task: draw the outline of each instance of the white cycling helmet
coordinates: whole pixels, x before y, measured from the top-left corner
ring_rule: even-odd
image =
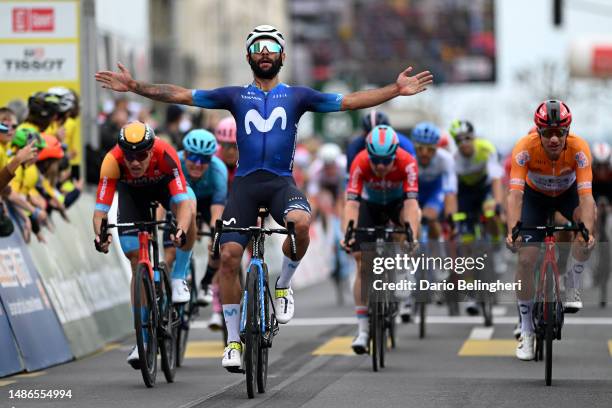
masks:
[[[260,25],[255,27],[251,33],[247,36],[246,41],[246,47],[247,51],[252,44],[257,40],[261,38],[271,38],[280,44],[283,49],[285,48],[285,41],[283,35],[274,27],[270,25]]]
[[[604,142],[595,142],[592,147],[592,158],[594,164],[606,164],[610,162],[611,158],[612,149],[608,143]]]
[[[48,93],[57,96],[60,100],[59,107],[59,111],[62,113],[66,112],[74,108],[74,106],[76,103],[75,97],[69,89],[61,86],[56,86],[48,89]]]
[[[324,164],[330,164],[335,163],[338,158],[342,153],[342,152],[339,146],[333,143],[326,143],[319,148],[317,156]]]

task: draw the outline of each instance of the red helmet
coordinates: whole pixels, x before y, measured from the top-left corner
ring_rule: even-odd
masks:
[[[214,133],[216,138],[219,143],[236,143],[236,122],[233,116],[229,116],[221,120],[217,125]]]
[[[569,128],[572,120],[572,116],[568,106],[564,102],[556,100],[548,100],[541,103],[536,110],[534,117],[535,124],[538,129],[555,128]]]

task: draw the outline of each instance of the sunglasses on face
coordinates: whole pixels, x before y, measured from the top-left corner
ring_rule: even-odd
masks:
[[[186,159],[194,163],[199,165],[206,164],[210,163],[212,159],[212,155],[205,155],[193,153],[188,153],[186,157]]]
[[[538,132],[540,136],[544,138],[549,139],[556,136],[557,137],[561,138],[566,137],[569,133],[569,129],[567,128],[549,128],[547,129],[538,129]]]
[[[470,142],[475,138],[472,136],[464,136],[456,139],[457,143],[458,144],[467,143],[465,142]]]
[[[435,151],[437,149],[435,145],[421,144],[417,144],[419,143],[415,144],[415,147],[417,150],[421,149],[419,150]]]
[[[253,43],[249,48],[249,54],[257,54],[262,53],[265,48],[269,53],[278,53],[282,51],[281,45],[276,42],[272,40],[263,40]]]
[[[147,150],[142,152],[133,152],[135,153],[130,152],[126,152],[124,153],[126,161],[131,162],[136,161],[141,162],[147,159],[148,158],[148,154]]]
[[[7,123],[9,122],[3,122],[2,124],[8,128],[10,130],[15,130],[18,126],[17,124]]]
[[[395,157],[396,156],[379,157],[381,156],[369,156],[370,160],[374,165],[378,165],[381,164],[386,166],[390,164],[394,161]]]

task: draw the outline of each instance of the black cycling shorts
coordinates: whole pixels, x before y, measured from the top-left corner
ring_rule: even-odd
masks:
[[[482,212],[483,203],[487,200],[491,193],[491,185],[486,182],[486,179],[474,185],[469,185],[459,182],[458,187],[458,192],[457,196],[458,202],[458,211],[466,214],[468,219],[473,221],[477,220]]]
[[[306,197],[297,187],[292,177],[288,176],[280,176],[264,170],[259,170],[244,176],[235,177],[231,187],[227,203],[222,218],[224,226],[239,227],[247,227],[256,225],[258,212],[258,208],[264,206],[269,209],[271,215],[278,224],[284,226],[287,213],[294,210],[300,210],[310,213],[311,209]],[[248,241],[248,236],[237,233],[223,233],[220,243],[235,242],[245,247]]]
[[[525,187],[523,198],[521,217],[522,224],[526,226],[538,226],[546,224],[548,215],[551,211],[559,212],[567,219],[572,221],[574,210],[579,206],[579,200],[576,181],[574,183],[567,191],[556,197],[552,197],[534,190],[527,185]],[[544,231],[527,231],[520,234],[523,238],[523,242],[530,243],[539,243],[544,241],[545,234]]]
[[[360,202],[358,222],[357,227],[368,228],[372,228],[377,226],[386,225],[391,221],[397,226],[400,226],[401,212],[403,208],[404,199],[400,199],[384,205],[370,202],[363,200]],[[375,237],[358,231],[355,235],[355,242],[354,247],[358,248],[361,243],[375,241]]]
[[[117,182],[118,202],[118,206],[117,223],[127,223],[141,221],[152,221],[150,207],[151,203],[155,201],[159,202],[168,212],[170,209],[170,200],[171,196],[166,184],[163,183],[145,188],[129,187],[125,183]],[[138,250],[138,242],[135,238],[138,234],[138,228],[119,227],[118,231],[122,248],[125,253]]]

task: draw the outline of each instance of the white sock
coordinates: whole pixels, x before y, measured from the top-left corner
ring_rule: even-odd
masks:
[[[532,317],[533,301],[531,300],[528,301],[518,300],[519,311],[521,316],[521,332],[534,333],[534,330]]]
[[[355,310],[358,323],[358,331],[360,332],[364,332],[368,333],[369,331],[368,308],[367,306],[355,306]]]
[[[283,256],[283,259],[281,273],[279,279],[277,280],[276,287],[279,288],[286,288],[290,287],[292,277],[294,274],[297,268],[301,261],[293,261],[289,258],[287,256]]]
[[[234,342],[240,342],[239,328],[240,312],[240,304],[224,304],[222,308],[228,335],[227,339],[227,343]]]
[[[571,253],[567,261],[566,278],[566,288],[568,286],[577,289],[582,289],[582,273],[584,270],[584,262],[576,260]]]

